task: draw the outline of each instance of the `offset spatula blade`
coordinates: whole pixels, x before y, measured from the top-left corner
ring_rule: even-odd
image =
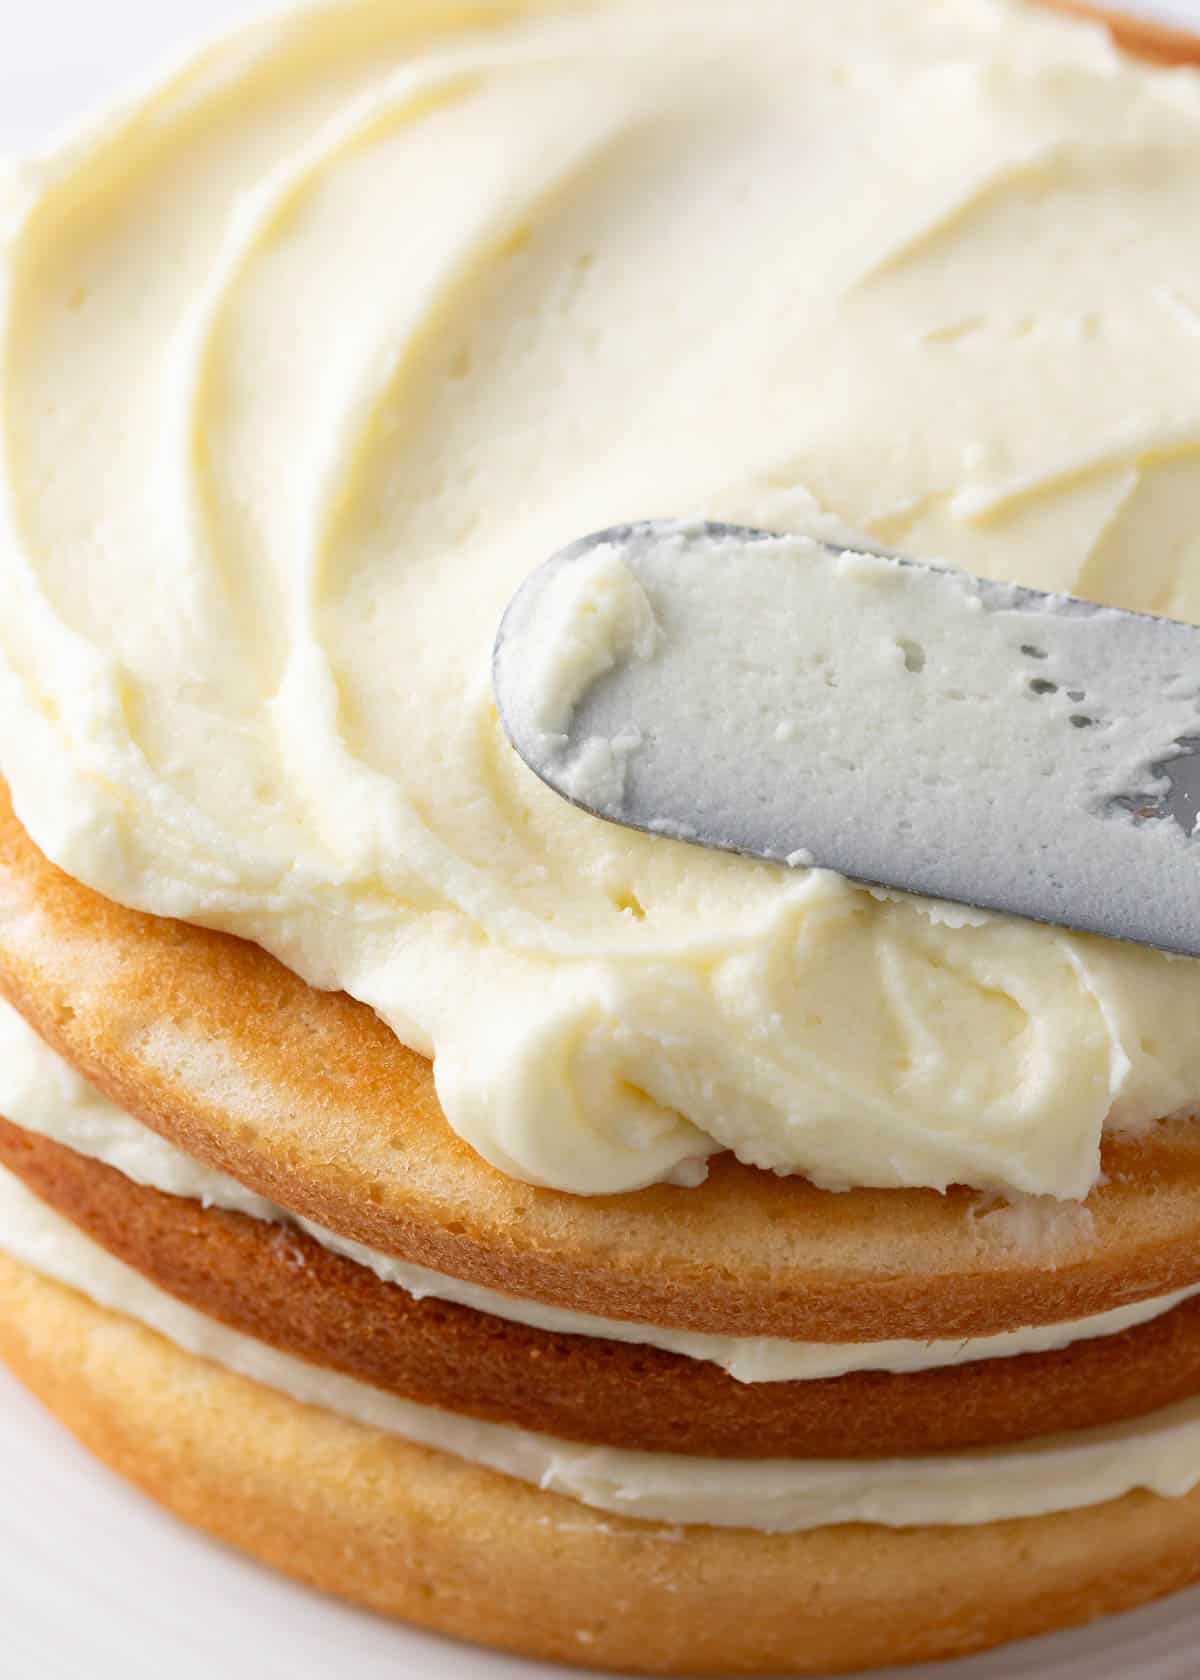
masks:
[[[493,674],[500,713],[516,751],[544,782],[597,817],[664,836],[798,867],[817,865],[869,884],[1200,955],[1200,836],[1193,838],[1200,784],[1200,631],[1180,623],[988,581],[882,554],[834,548],[813,540],[709,523],[648,522],[613,528],[573,544],[537,569],[512,600],[496,640]]]

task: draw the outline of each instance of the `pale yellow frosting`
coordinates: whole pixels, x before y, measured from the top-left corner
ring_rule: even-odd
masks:
[[[1184,617],[1200,617],[1200,80],[1125,64],[1097,31],[993,0],[915,7],[906,0],[673,0],[575,5],[343,0],[252,27],[26,173],[9,240],[0,371],[0,763],[34,839],[70,873],[120,901],[247,934],[319,986],[344,986],[435,1062],[450,1124],[506,1172],[585,1193],[691,1176],[714,1149],[832,1185],[970,1184],[1078,1197],[1096,1180],[1101,1129],[1179,1110],[1200,1092],[1200,967],[1038,927],[878,899],[831,876],[707,854],[591,820],[544,789],[507,748],[491,703],[488,654],[504,603],[536,562],[581,532],[640,515],[716,516],[781,529],[857,528],[919,556]]]

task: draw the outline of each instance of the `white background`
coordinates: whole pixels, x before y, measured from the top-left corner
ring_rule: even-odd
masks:
[[[178,1525],[92,1461],[0,1370],[0,1675],[6,1680],[239,1680],[317,1680],[532,1680],[561,1672],[469,1650],[399,1629],[299,1590]],[[35,148],[85,108],[199,33],[249,14],[252,0],[0,0],[0,154]],[[1200,1589],[1172,1601],[1077,1633],[1023,1645],[947,1668],[896,1671],[893,1680],[1129,1680],[1194,1680],[1200,1669]],[[1127,0],[1128,9],[1154,12],[1200,28],[1200,0],[1137,6]]]

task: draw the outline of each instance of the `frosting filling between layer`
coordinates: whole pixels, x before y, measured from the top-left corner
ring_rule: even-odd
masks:
[[[38,1200],[12,1174],[0,1169],[0,1248],[48,1277],[68,1285],[103,1307],[128,1314],[178,1346],[300,1400],[606,1510],[648,1521],[742,1527],[773,1533],[855,1521],[894,1526],[980,1523],[1098,1504],[1140,1487],[1167,1496],[1185,1495],[1200,1481],[1200,1400],[1189,1401],[1129,1424],[987,1451],[885,1461],[715,1460],[585,1446],[421,1406],[278,1352],[188,1308],[106,1253]]]

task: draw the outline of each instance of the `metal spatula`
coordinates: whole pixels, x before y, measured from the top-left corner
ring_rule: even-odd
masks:
[[[534,571],[509,605],[495,642],[494,681],[501,717],[518,754],[549,787],[601,818],[668,837],[794,866],[823,866],[866,883],[1200,956],[1200,836],[1193,838],[1200,798],[1200,631],[1180,623],[983,580],[873,551],[847,551],[799,538],[725,525],[662,521],[616,527],[575,542]],[[572,590],[601,563],[632,588],[653,615],[651,635],[584,681],[563,727],[546,727],[545,676],[559,640],[597,608],[584,589],[573,621]]]

